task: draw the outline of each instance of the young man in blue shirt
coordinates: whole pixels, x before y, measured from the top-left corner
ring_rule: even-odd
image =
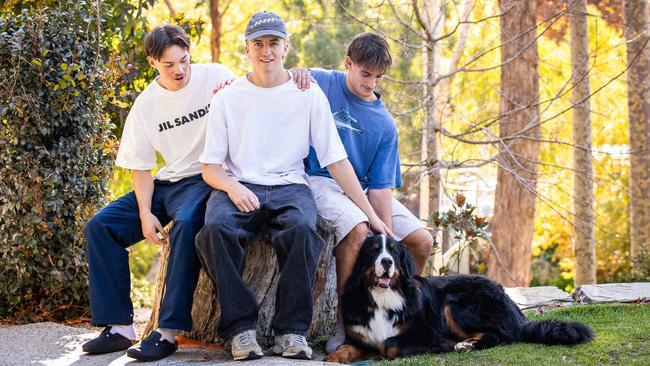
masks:
[[[409,249],[415,260],[418,274],[422,273],[433,244],[432,237],[419,220],[392,196],[392,189],[402,185],[401,179],[397,131],[393,118],[375,90],[392,63],[388,44],[384,38],[374,33],[363,33],[354,37],[347,48],[344,62],[347,72],[310,69],[311,74],[327,97],[340,136],[350,161],[363,188],[367,190],[368,199],[379,217],[394,234],[395,239],[400,240]],[[337,290],[339,297],[352,271],[356,258],[369,230],[368,219],[360,209],[351,202],[325,169],[321,168],[313,148],[305,162],[309,183],[315,197],[319,215],[334,224],[338,243],[335,250],[337,273]],[[330,337],[326,349],[328,353],[335,351],[345,339],[343,325],[338,321],[334,337]]]

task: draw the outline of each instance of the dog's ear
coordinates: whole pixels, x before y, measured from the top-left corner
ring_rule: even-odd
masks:
[[[416,278],[414,278],[416,271],[415,261],[414,260],[405,246],[400,243],[399,248],[399,257],[402,274],[401,279],[401,289],[407,301],[406,308],[404,315],[406,319],[411,319],[421,311],[422,307],[422,298],[418,295],[419,289]]]
[[[399,243],[399,252],[400,266],[406,277],[413,277],[416,272],[416,268],[415,263],[407,248],[403,244]]]

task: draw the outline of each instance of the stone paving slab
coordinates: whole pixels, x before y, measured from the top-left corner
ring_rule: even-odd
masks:
[[[216,350],[182,348],[166,359],[155,362],[138,362],[128,357],[122,352],[103,355],[87,355],[81,349],[81,344],[97,336],[101,329],[73,327],[49,322],[14,326],[0,326],[0,366],[37,365],[78,365],[101,366],[108,365],[112,366],[131,365],[194,365],[209,366],[213,365],[242,366],[242,362],[234,362],[226,351]],[[291,360],[276,356],[245,362],[246,366],[281,366],[312,365],[317,366],[334,364],[317,361],[307,361]]]
[[[576,303],[572,297],[567,293],[554,286],[541,286],[537,287],[516,287],[504,288],[507,295],[516,303],[519,308],[523,310],[532,308],[536,308],[540,306],[566,306],[575,305]]]
[[[592,303],[621,302],[650,301],[650,282],[637,282],[635,283],[622,283],[608,284],[586,285],[580,286],[574,291],[573,296],[578,302],[591,304]]]

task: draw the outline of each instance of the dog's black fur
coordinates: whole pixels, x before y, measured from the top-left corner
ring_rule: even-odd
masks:
[[[572,345],[593,339],[593,331],[587,326],[580,323],[555,320],[530,321],[505,293],[502,287],[486,277],[475,275],[461,275],[430,277],[425,278],[414,275],[415,265],[407,251],[401,244],[384,236],[373,236],[365,241],[351,276],[345,287],[341,302],[341,307],[346,333],[346,341],[343,347],[328,356],[325,361],[344,362],[353,362],[369,350],[375,349],[388,359],[424,353],[437,353],[489,348],[497,345],[518,342],[539,343],[549,345]],[[386,263],[393,261],[394,273],[390,276]],[[381,255],[385,260],[376,260]],[[386,272],[379,276],[382,269]]]

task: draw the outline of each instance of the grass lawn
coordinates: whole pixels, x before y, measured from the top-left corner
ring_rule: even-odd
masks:
[[[466,353],[449,353],[441,355],[423,355],[415,357],[398,359],[390,362],[384,361],[372,364],[379,366],[406,365],[551,365],[650,365],[650,305],[636,304],[615,304],[611,305],[597,305],[577,306],[550,311],[540,316],[528,315],[530,319],[539,319],[556,318],[583,322],[591,326],[597,336],[593,341],[573,347],[559,346],[549,346],[522,343]],[[358,362],[362,365],[371,362]]]

